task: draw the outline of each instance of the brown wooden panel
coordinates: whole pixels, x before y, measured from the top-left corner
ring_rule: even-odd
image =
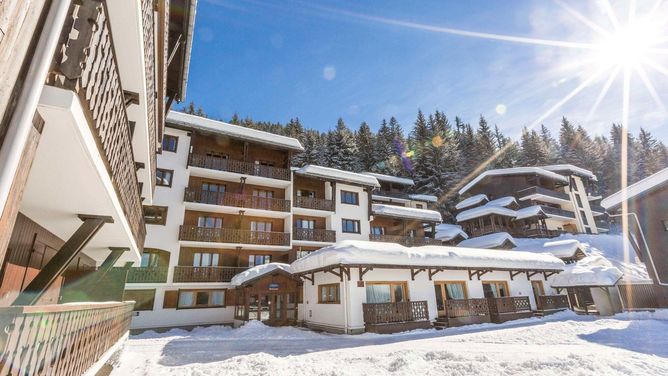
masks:
[[[183,224],[196,226],[198,221],[198,217],[203,216],[223,218],[223,228],[237,228],[242,216],[237,214],[215,213],[186,210],[185,212]],[[252,221],[265,222],[272,222],[272,232],[284,232],[284,220],[276,218],[258,217],[244,215],[241,224],[241,229],[250,230],[250,225]]]
[[[163,308],[167,309],[168,308],[177,308],[178,302],[178,290],[166,290],[164,294]]]

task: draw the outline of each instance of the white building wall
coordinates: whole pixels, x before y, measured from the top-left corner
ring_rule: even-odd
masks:
[[[331,229],[336,231],[336,237],[337,241],[346,240],[369,240],[370,228],[370,223],[368,215],[369,201],[369,197],[362,187],[340,183],[336,183],[336,191],[334,195],[336,211],[332,217]],[[346,233],[342,232],[342,219],[360,220],[360,234]],[[359,205],[353,205],[341,203],[341,190],[346,191],[357,192],[359,197]]]

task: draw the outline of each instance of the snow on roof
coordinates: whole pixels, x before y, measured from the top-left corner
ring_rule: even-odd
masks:
[[[458,193],[461,195],[470,189],[483,179],[490,176],[516,175],[533,174],[540,175],[544,177],[566,183],[568,183],[568,179],[560,174],[538,167],[517,167],[513,168],[490,170],[485,171],[460,189]]]
[[[417,194],[409,194],[409,198],[413,199],[411,200],[430,202],[437,202],[438,198],[437,197],[433,195]]]
[[[612,263],[602,256],[588,256],[575,263],[566,266],[563,272],[555,276],[550,283],[552,287],[599,286],[613,286],[619,281],[623,274],[619,269],[615,267]]]
[[[511,196],[506,196],[488,202],[485,206],[494,206],[507,207],[512,204],[517,204],[517,202],[515,198]]]
[[[550,255],[492,250],[472,249],[456,247],[439,246],[407,247],[394,243],[345,240],[323,248],[293,262],[291,266],[294,273],[301,273],[336,265],[390,265],[436,267],[505,269],[520,270],[563,270],[564,262]]]
[[[436,226],[436,230],[435,239],[443,241],[448,241],[456,238],[460,236],[464,239],[468,239],[468,235],[462,230],[461,226],[457,225],[443,223]]]
[[[548,252],[558,257],[560,252],[567,253],[567,247],[575,247],[574,241],[578,242],[578,247],[588,256],[602,256],[612,263],[615,267],[623,273],[624,282],[647,283],[651,282],[646,266],[638,258],[629,240],[620,235],[608,234],[563,234],[556,238],[534,238],[530,239],[526,238],[521,238],[515,239],[518,245],[517,250],[536,252],[540,253]],[[625,257],[624,252],[624,242],[630,254]]]
[[[171,110],[167,116],[167,121],[173,124],[193,129],[216,133],[234,138],[271,145],[297,151],[303,151],[304,149],[298,140],[294,138],[278,135],[258,130],[219,121]]]
[[[645,192],[664,185],[668,180],[668,167],[652,175],[633,184],[628,186],[626,190],[626,199],[631,199]],[[601,206],[607,209],[613,208],[621,205],[623,199],[622,195],[623,191],[619,191],[605,198],[601,202]]]
[[[483,206],[477,207],[463,211],[456,216],[457,222],[460,222],[484,216],[492,214],[496,214],[502,216],[515,217],[517,213],[513,210],[499,206],[489,205],[485,205]]]
[[[537,205],[533,205],[533,206],[526,207],[518,210],[516,212],[515,220],[518,220],[527,218],[531,218],[537,216],[541,214],[544,214],[541,206]]]
[[[407,186],[414,186],[414,182],[411,178],[398,177],[390,175],[376,173],[368,172],[362,172],[361,174],[375,177],[377,180],[382,181],[394,183]]]
[[[575,256],[578,251],[585,253],[585,246],[576,239],[564,239],[566,240],[547,241],[540,246],[539,244],[535,245],[526,245],[522,244],[515,248],[515,250],[542,253],[548,253],[559,258],[571,258]],[[521,240],[517,242],[521,244]]]
[[[367,186],[380,187],[380,185],[375,177],[358,173],[320,166],[314,165],[307,165],[295,171],[297,174],[321,178],[330,179]]]
[[[504,243],[509,242],[515,246],[516,244],[514,239],[511,235],[506,232],[497,232],[499,233],[494,233],[467,239],[457,244],[458,247],[475,248],[482,248],[486,249],[495,248],[503,245]]]
[[[441,223],[442,217],[439,212],[431,210],[397,206],[396,205],[374,204],[372,206],[372,211],[374,215],[382,215],[402,218],[424,220],[432,221]]]
[[[546,170],[556,172],[569,172],[569,173],[587,178],[593,181],[597,181],[596,175],[590,171],[580,167],[570,164],[558,164],[556,165],[552,165],[542,166],[540,167]]]
[[[230,283],[237,286],[244,284],[246,282],[267,274],[270,274],[278,270],[281,270],[292,274],[292,269],[289,264],[279,263],[269,263],[255,266],[235,275],[231,280]]]
[[[457,204],[456,204],[455,208],[458,210],[461,210],[480,203],[480,202],[484,201],[488,201],[488,197],[484,194],[478,194],[463,200]]]

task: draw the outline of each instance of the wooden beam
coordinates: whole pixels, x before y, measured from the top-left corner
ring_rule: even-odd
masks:
[[[522,271],[509,271],[511,281],[512,280],[514,280],[514,277],[522,273]]]
[[[359,281],[363,281],[363,277],[368,271],[373,270],[373,267],[358,267],[359,277]]]
[[[415,280],[415,276],[421,272],[425,271],[427,270],[423,268],[421,269],[410,269],[411,273],[411,280],[413,281]]]
[[[308,275],[304,274],[300,274],[299,277],[305,280],[311,281],[313,285],[313,274],[312,272],[310,278]]]
[[[478,273],[476,272],[475,272],[469,269],[468,272],[468,276],[469,280],[472,280],[472,276]]]
[[[434,275],[439,272],[443,271],[445,270],[440,268],[436,268],[434,269],[430,268],[428,272],[429,280],[431,281]]]
[[[112,223],[113,219],[106,217],[83,215],[78,216],[84,221],[81,225],[42,269],[11,305],[17,306],[34,305],[48,289],[67,268],[105,223]]]
[[[546,280],[551,276],[557,274],[557,272],[543,272],[544,279]]]
[[[535,271],[526,271],[527,279],[528,280],[530,280],[531,277],[538,274],[539,273],[541,272]]]
[[[344,273],[346,275],[348,280],[350,281],[350,271],[349,267],[341,266],[340,267],[341,281],[343,281],[343,277]]]
[[[138,93],[125,90],[124,89],[123,94],[125,103],[125,107],[127,108],[131,105],[138,105],[140,104],[139,95]]]
[[[477,277],[479,281],[481,277],[482,275],[483,277],[483,275],[491,272],[491,270],[479,270],[477,274]]]

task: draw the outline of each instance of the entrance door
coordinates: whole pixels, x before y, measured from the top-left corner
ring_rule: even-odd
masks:
[[[438,316],[443,317],[447,316],[447,299],[467,299],[467,292],[465,282],[461,281],[450,281],[448,282],[435,282],[434,289],[435,287],[436,303]]]
[[[539,297],[543,295],[545,295],[542,281],[531,281],[532,288],[536,304],[537,309],[541,309],[540,305],[540,301]]]

